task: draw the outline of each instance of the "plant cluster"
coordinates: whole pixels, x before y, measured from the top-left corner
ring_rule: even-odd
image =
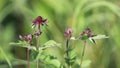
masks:
[[[73,31],[72,30],[71,28],[67,28],[64,33],[65,38],[66,40],[66,42],[65,47],[66,45],[65,52],[64,51],[62,55],[63,55],[62,59],[59,59],[62,57],[59,57],[58,53],[62,53],[58,51],[61,50],[62,50],[61,45],[58,43],[52,40],[51,40],[47,42],[42,46],[40,44],[40,39],[41,39],[40,37],[43,31],[42,32],[41,27],[45,27],[43,26],[47,25],[47,19],[44,19],[40,16],[37,17],[37,18],[32,21],[32,28],[34,29],[34,33],[31,33],[27,35],[23,36],[20,35],[19,38],[20,36],[20,41],[17,43],[13,43],[13,44],[18,46],[27,48],[27,60],[28,66],[26,67],[31,68],[32,61],[33,62],[37,63],[36,64],[36,68],[43,68],[48,66],[48,68],[73,68],[73,65],[75,67],[74,68],[81,68],[82,66],[83,59],[85,51],[86,44],[86,40],[90,40],[91,42],[96,43],[94,39],[97,39],[108,38],[107,36],[103,35],[96,35],[92,33],[91,32],[90,28],[87,27],[77,38],[72,36]],[[70,56],[72,50],[74,49],[72,47],[71,49],[70,43],[69,45],[71,39],[72,40],[76,40],[83,41],[84,43],[84,44],[79,63],[77,63],[76,63],[76,57],[78,55],[73,55],[71,58],[71,54]],[[54,51],[56,51],[56,53],[51,53]],[[50,50],[50,53],[45,53],[48,52],[49,52]],[[75,63],[77,64],[75,65],[73,64],[75,64]],[[55,55],[57,54],[58,56]]]

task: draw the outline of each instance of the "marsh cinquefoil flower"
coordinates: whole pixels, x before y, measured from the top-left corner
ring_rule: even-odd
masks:
[[[44,19],[40,16],[39,16],[34,20],[32,21],[34,28],[37,24],[38,26],[42,25],[42,27],[45,23],[46,24],[47,19]]]
[[[90,28],[86,28],[85,31],[83,31],[80,35],[80,39],[82,40],[86,40],[90,37],[94,37],[95,35],[91,33],[91,32]]]
[[[65,30],[64,35],[66,38],[66,61],[68,68],[70,68],[70,63],[69,50],[69,42],[72,35],[72,30],[69,28]]]

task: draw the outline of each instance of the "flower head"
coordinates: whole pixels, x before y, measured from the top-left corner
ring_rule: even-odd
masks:
[[[40,16],[39,16],[34,20],[32,21],[33,25],[36,25],[34,26],[39,25],[40,27],[40,25],[44,26],[42,25],[46,24],[47,19],[44,19]]]
[[[28,34],[27,37],[28,40],[32,40],[33,36],[30,34]]]
[[[64,35],[65,36],[70,38],[72,34],[72,30],[69,28],[65,30]]]
[[[81,35],[82,36],[86,34],[88,34],[92,31],[88,28],[86,28],[85,31],[82,32]]]
[[[83,31],[80,35],[80,39],[85,40],[89,38],[90,37],[92,37],[96,35],[92,34],[90,28],[86,28],[85,31]]]
[[[36,33],[37,37],[38,36],[42,33],[40,30],[37,30]]]
[[[33,39],[33,35],[31,34],[29,34],[25,36],[19,36],[22,41],[31,41]]]

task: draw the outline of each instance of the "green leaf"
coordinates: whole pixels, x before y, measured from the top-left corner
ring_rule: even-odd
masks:
[[[82,64],[82,68],[85,68],[89,66],[91,62],[90,60],[84,60]]]
[[[33,62],[34,59],[35,61],[37,57],[39,53],[40,52],[33,50],[31,50],[31,52],[30,57]]]
[[[59,44],[53,40],[49,40],[49,41],[44,44],[45,45],[47,45],[50,46],[48,45],[53,46],[57,44],[58,46]]]
[[[29,45],[27,42],[23,41],[19,41],[18,43],[12,42],[11,41],[10,45],[19,45],[24,46],[25,45]]]
[[[96,35],[98,36],[90,37],[90,39],[99,39],[110,38],[108,36],[104,35]]]
[[[45,50],[44,49],[44,54],[56,57],[58,57],[56,58],[62,62],[63,60],[63,52],[61,48],[57,47],[53,46],[55,47],[50,47]]]
[[[49,64],[51,64],[57,67],[58,68],[60,67],[60,62],[56,59],[52,59],[54,60],[51,60],[50,59]]]
[[[98,36],[90,37],[89,39],[92,43],[96,44],[95,40],[93,39],[99,39],[110,38],[108,36],[104,35],[96,35]]]
[[[61,63],[60,62],[56,57],[48,55],[42,55],[38,57],[40,58],[40,60],[45,64],[52,64],[50,65],[57,67],[55,68],[59,68]],[[41,56],[42,56],[42,57],[41,58]]]
[[[47,48],[57,46],[55,47],[60,47],[61,48],[59,43],[58,43],[53,40],[50,40],[44,44],[44,46],[39,48],[39,50],[43,50]]]
[[[10,43],[10,45],[14,46],[25,47],[23,48],[28,48],[32,50],[36,50],[36,47],[34,46],[30,46],[27,42],[21,41],[18,42],[20,43]]]
[[[54,42],[56,41],[51,40],[47,42],[43,45],[46,46],[42,48],[45,48],[44,53],[46,55],[53,56],[57,58],[60,62],[64,62],[64,58],[63,55],[64,57],[63,52],[59,43]]]
[[[70,53],[69,57],[71,58],[69,59],[73,59],[76,58],[76,50],[74,48]]]
[[[95,40],[90,38],[89,39],[92,43],[96,44]]]
[[[86,36],[88,35],[86,34],[82,36],[81,39],[82,40],[86,40],[90,37]]]
[[[27,60],[17,59],[15,57],[14,62],[12,62],[13,65],[17,65],[26,64],[29,62]]]

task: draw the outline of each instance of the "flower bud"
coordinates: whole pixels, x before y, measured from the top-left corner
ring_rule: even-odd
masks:
[[[69,37],[71,37],[72,33],[72,30],[70,28],[66,29],[66,31],[64,32],[64,36]]]

